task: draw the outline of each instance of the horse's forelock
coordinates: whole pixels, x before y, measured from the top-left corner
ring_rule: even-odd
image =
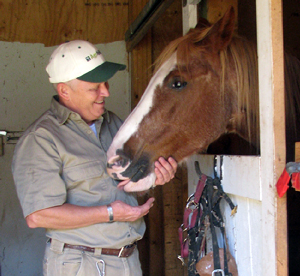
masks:
[[[165,48],[158,58],[155,63],[155,68],[154,73],[156,73],[162,64],[167,61],[176,50],[177,52],[177,61],[179,68],[181,65],[187,68],[191,61],[191,57],[195,57],[199,56],[198,52],[204,52],[207,46],[198,44],[208,35],[211,26],[204,28],[196,28],[192,29],[184,36],[174,40]]]

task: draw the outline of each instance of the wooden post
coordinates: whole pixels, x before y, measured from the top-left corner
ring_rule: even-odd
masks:
[[[286,211],[286,197],[278,199],[275,187],[276,182],[282,171],[285,166],[285,114],[284,99],[283,42],[282,19],[282,5],[281,0],[256,0],[259,67],[260,114],[261,130],[261,157],[262,205],[263,228],[262,232],[263,238],[262,251],[263,275],[276,275],[281,276],[288,275],[287,268],[287,234]]]
[[[282,4],[282,0],[271,0],[272,37],[273,59],[273,78],[274,100],[274,136],[275,140],[274,145],[274,161],[275,180],[276,182],[285,167],[286,161],[286,142],[284,132],[285,134],[285,98],[284,75],[284,49]],[[288,249],[287,218],[287,199],[286,195],[280,199],[276,194],[277,204],[276,230],[277,266],[277,275],[279,276],[288,275]]]

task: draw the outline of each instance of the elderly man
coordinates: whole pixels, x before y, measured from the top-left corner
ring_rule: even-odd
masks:
[[[151,198],[144,204],[139,206],[135,195],[124,191],[117,187],[117,182],[109,177],[106,171],[106,152],[114,136],[123,122],[113,113],[105,110],[105,98],[110,95],[108,81],[117,71],[125,69],[125,65],[107,62],[98,49],[88,42],[78,40],[62,44],[52,53],[47,69],[50,82],[54,84],[57,94],[52,100],[50,108],[28,128],[16,146],[12,167],[14,179],[18,195],[28,226],[32,228],[41,227],[46,228],[47,242],[44,260],[44,275],[84,275],[129,276],[142,275],[136,242],[143,237],[145,226],[143,218],[152,206],[155,199]],[[156,163],[156,185],[161,185],[173,178],[177,167],[176,161],[170,157],[167,161],[161,157]]]

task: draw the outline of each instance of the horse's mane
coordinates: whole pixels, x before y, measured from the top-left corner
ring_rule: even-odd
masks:
[[[226,74],[228,67],[233,62],[235,71],[237,76],[237,85],[238,109],[242,112],[246,112],[246,121],[248,132],[248,139],[251,143],[252,138],[251,127],[255,126],[256,141],[252,141],[257,145],[259,144],[259,121],[258,88],[257,65],[257,57],[255,45],[241,37],[234,35],[230,44],[224,49],[219,52],[221,67],[221,73],[220,91],[222,96],[225,91],[224,82],[225,84]],[[170,58],[173,53],[177,50],[177,64],[179,71],[183,68],[188,70],[191,61],[196,59],[209,50],[209,45],[201,42],[207,37],[212,26],[205,26],[204,25],[191,30],[184,36],[173,41],[166,47],[157,60],[155,64],[155,73],[163,63]],[[241,126],[237,125],[237,129]]]

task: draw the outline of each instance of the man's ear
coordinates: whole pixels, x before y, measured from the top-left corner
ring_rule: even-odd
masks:
[[[70,89],[71,89],[67,84],[63,83],[59,83],[58,85],[57,83],[57,92],[60,98],[64,100],[64,101],[68,101],[70,98]]]

